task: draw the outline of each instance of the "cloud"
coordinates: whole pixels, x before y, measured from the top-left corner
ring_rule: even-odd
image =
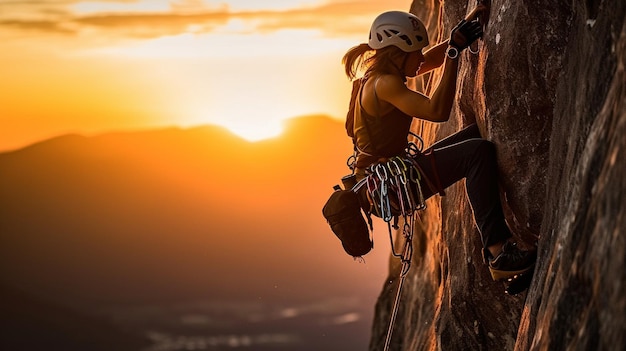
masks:
[[[234,16],[225,9],[183,14],[172,12],[164,12],[92,13],[84,15],[75,14],[60,7],[54,8],[29,4],[22,4],[18,7],[12,7],[7,4],[0,4],[0,20],[0,30],[4,28],[16,33],[26,31],[35,31],[42,35],[50,34],[75,35],[87,32],[117,37],[130,37],[153,38],[168,35],[174,35],[188,32],[192,26],[205,32],[209,32],[220,26],[225,25]],[[7,16],[10,12],[13,16]]]
[[[60,26],[59,23],[53,21],[37,20],[4,20],[0,22],[0,28],[3,27],[19,31],[33,31],[53,33],[64,34],[75,34],[75,30],[68,28],[64,28],[64,26]]]
[[[74,19],[75,23],[79,24],[81,28],[89,28],[114,35],[123,36],[149,38],[182,34],[190,31],[204,33],[213,31],[218,28],[227,24],[233,15],[226,12],[208,12],[204,13],[179,15],[180,14],[131,14],[91,16],[86,16]]]
[[[0,4],[0,28],[8,29],[15,32],[24,31],[36,31],[41,34],[70,35],[88,32],[116,37],[154,38],[169,35],[176,35],[190,32],[199,33],[209,33],[217,30],[221,30],[233,21],[245,22],[247,30],[261,32],[272,32],[289,29],[308,30],[316,30],[330,37],[365,35],[363,32],[376,14],[390,8],[410,5],[410,1],[390,1],[383,5],[376,1],[334,1],[321,4],[283,10],[231,10],[226,5],[215,8],[197,7],[192,11],[190,7],[171,6],[168,11],[158,10],[141,12],[136,9],[127,12],[93,11],[81,14],[71,10],[79,1],[62,1],[50,3],[16,1]]]

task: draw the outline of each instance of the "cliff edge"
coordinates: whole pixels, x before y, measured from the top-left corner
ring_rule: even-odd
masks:
[[[623,0],[525,1],[496,0],[490,2],[490,16],[476,55],[466,51],[462,54],[457,89],[459,97],[450,122],[441,125],[416,123],[413,127],[430,144],[475,121],[479,126],[483,137],[495,142],[498,152],[501,194],[508,222],[521,244],[538,246],[538,260],[532,284],[526,292],[516,296],[505,295],[502,283],[492,281],[480,255],[481,244],[465,194],[465,185],[461,182],[448,189],[446,196],[429,199],[427,210],[421,214],[423,225],[415,235],[412,267],[405,281],[390,350],[614,350],[626,344],[626,242],[624,234],[626,227],[626,103],[626,4]],[[447,39],[451,28],[475,6],[474,2],[440,2],[432,0],[415,0],[410,9],[427,24],[433,42]],[[401,264],[391,257],[389,275],[377,303],[370,350],[383,350]],[[428,90],[438,78],[436,74],[413,83]],[[444,27],[440,38],[435,38],[439,27]]]

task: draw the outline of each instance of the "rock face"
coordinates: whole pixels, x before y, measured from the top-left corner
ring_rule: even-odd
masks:
[[[481,243],[466,200],[464,184],[460,183],[448,188],[446,197],[429,199],[427,210],[422,213],[423,227],[415,234],[412,267],[405,281],[390,350],[616,350],[626,346],[626,238],[626,162],[626,3],[622,0],[526,1],[492,0],[484,40],[478,44],[479,54],[463,53],[457,85],[458,103],[449,122],[444,124],[418,123],[413,127],[424,136],[427,145],[475,121],[479,125],[482,135],[497,144],[502,197],[508,222],[521,244],[538,244],[538,262],[531,288],[517,296],[504,295],[502,283],[492,281],[480,255]],[[415,0],[410,10],[424,20],[434,43],[438,26],[445,28],[439,40],[446,40],[451,28],[474,6],[474,2],[440,2],[432,0]],[[398,283],[399,263],[391,258],[389,279],[384,285],[376,307],[370,350],[382,350]],[[436,72],[424,82],[413,82],[428,89],[437,79]]]

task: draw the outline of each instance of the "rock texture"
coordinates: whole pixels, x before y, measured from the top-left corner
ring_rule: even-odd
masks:
[[[427,210],[422,215],[424,225],[416,235],[412,267],[405,283],[390,350],[618,350],[626,346],[626,274],[625,270],[626,242],[624,234],[626,227],[626,154],[626,4],[623,0],[525,1],[491,0],[489,20],[477,55],[463,52],[457,87],[459,99],[450,122],[439,125],[418,122],[414,127],[429,144],[476,120],[483,135],[497,145],[501,179],[501,193],[509,224],[522,244],[538,246],[539,257],[534,279],[529,290],[517,296],[504,295],[502,284],[491,280],[480,256],[480,242],[465,195],[464,184],[459,183],[448,189],[446,197],[429,199]],[[474,2],[415,0],[410,9],[427,23],[432,42],[446,39],[451,28],[474,6]],[[371,351],[383,349],[398,280],[399,263],[391,258],[389,277],[378,300],[370,345]],[[414,84],[428,90],[438,78],[436,73]]]

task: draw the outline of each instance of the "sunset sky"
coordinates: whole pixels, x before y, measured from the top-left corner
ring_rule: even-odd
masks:
[[[91,1],[69,0],[3,0],[0,6],[0,151],[15,149],[52,136],[72,132],[90,135],[113,130],[137,129],[174,125],[184,127],[205,124],[222,125],[250,140],[278,135],[283,120],[309,114],[324,114],[343,119],[348,100],[350,84],[343,73],[341,58],[347,49],[366,40],[371,21],[380,12],[393,9],[408,10],[412,1],[290,0],[257,1],[249,0],[113,0]]]

